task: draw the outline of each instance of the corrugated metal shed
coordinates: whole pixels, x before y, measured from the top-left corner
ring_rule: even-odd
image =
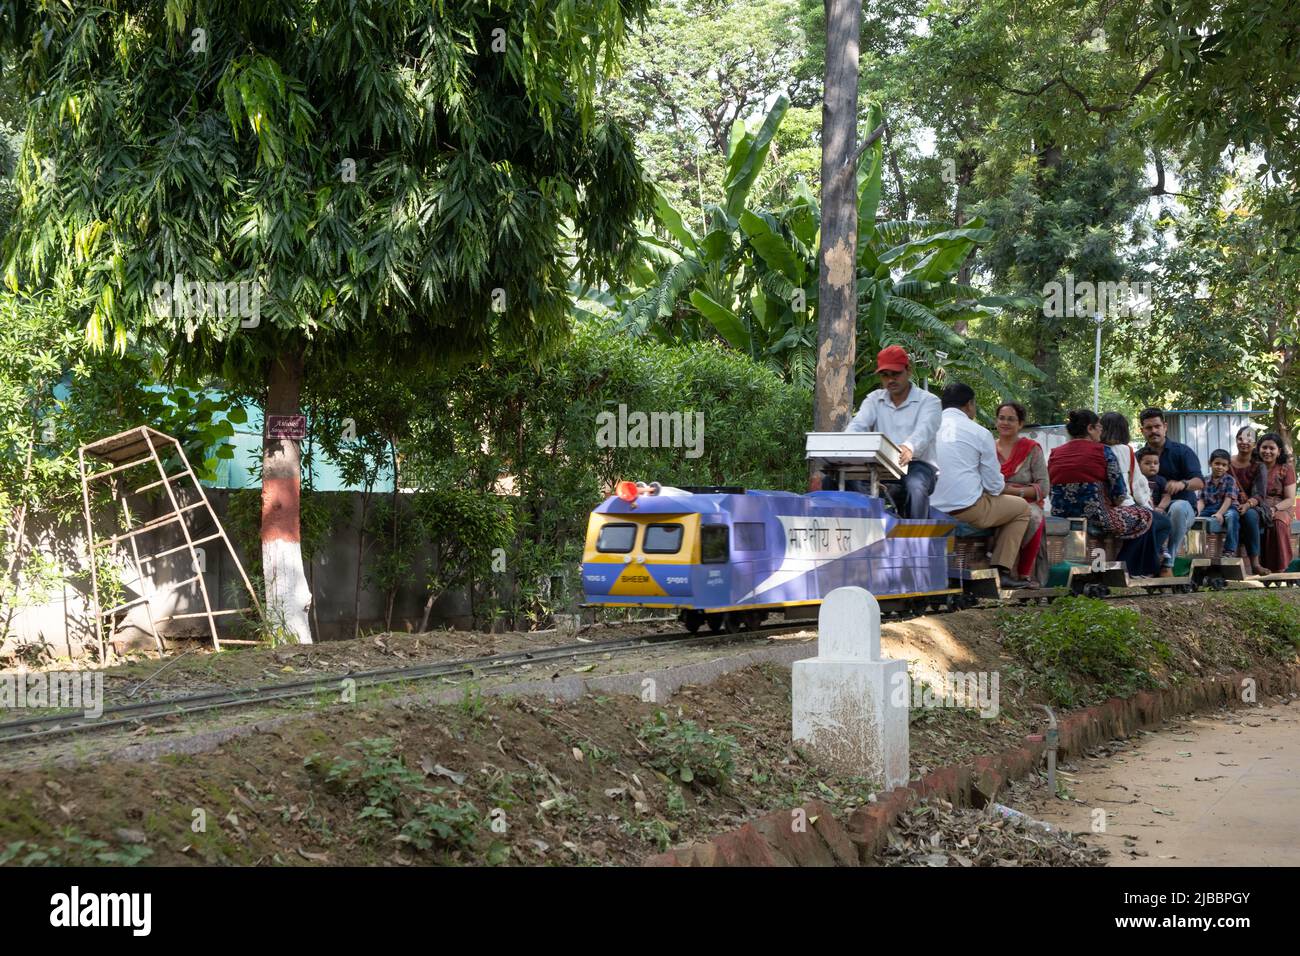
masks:
[[[1165,410],[1165,420],[1168,425],[1167,438],[1190,446],[1198,456],[1204,472],[1208,473],[1209,456],[1216,449],[1225,449],[1231,454],[1236,453],[1236,431],[1248,424],[1261,433],[1264,427],[1253,417],[1267,414],[1266,410],[1190,410]],[[1022,433],[1038,442],[1049,456],[1052,449],[1068,440],[1064,424],[1027,427]],[[1138,420],[1135,416],[1130,420],[1131,444],[1134,449],[1140,448],[1144,442]]]
[[[1259,422],[1251,417],[1267,414],[1266,410],[1165,410],[1165,420],[1168,425],[1167,438],[1188,445],[1196,452],[1204,474],[1209,474],[1209,456],[1216,449],[1225,449],[1231,454],[1236,452],[1235,434],[1242,426],[1250,425],[1261,433],[1263,429]],[[1021,434],[1038,442],[1048,457],[1053,449],[1069,440],[1064,424],[1026,427]],[[1138,421],[1135,417],[1130,421],[1131,445],[1136,450],[1144,444]]]
[[[1268,414],[1265,410],[1165,410],[1165,420],[1168,425],[1167,438],[1188,445],[1195,451],[1205,473],[1209,472],[1209,456],[1216,449],[1223,449],[1234,455],[1237,451],[1235,438],[1237,430],[1249,424],[1259,432],[1263,430],[1259,422],[1251,417]],[[1140,429],[1135,436],[1140,439]]]

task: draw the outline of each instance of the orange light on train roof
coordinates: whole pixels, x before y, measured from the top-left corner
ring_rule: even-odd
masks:
[[[618,497],[626,502],[630,503],[635,501],[638,495],[638,487],[636,482],[625,480],[617,483],[615,492]]]

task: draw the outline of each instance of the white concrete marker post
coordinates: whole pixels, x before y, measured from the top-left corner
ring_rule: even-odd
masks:
[[[881,659],[880,618],[879,604],[871,593],[861,587],[844,587],[833,590],[823,601],[819,616],[818,656],[793,663],[792,689],[793,707],[793,739],[822,764],[836,772],[881,780],[886,789],[906,784],[909,774],[909,733],[906,695],[893,695],[890,690],[906,679],[907,661]]]

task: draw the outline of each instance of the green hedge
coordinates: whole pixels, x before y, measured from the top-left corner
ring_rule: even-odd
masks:
[[[589,511],[608,495],[614,482],[624,478],[682,485],[735,484],[764,489],[802,490],[806,485],[804,435],[811,423],[811,395],[786,383],[768,368],[716,344],[669,346],[633,339],[581,324],[563,349],[547,359],[519,354],[500,357],[491,364],[461,369],[446,383],[445,404],[437,402],[416,426],[404,452],[404,484],[433,489],[455,487],[489,493],[507,483],[518,496],[515,508],[516,545],[507,556],[511,593],[483,595],[490,602],[495,598],[514,624],[542,618],[555,606],[577,600],[577,572]],[[601,447],[597,415],[617,411],[621,403],[631,412],[703,413],[703,439],[700,457],[686,457],[687,448]],[[566,582],[563,593],[547,597],[541,579],[559,577]]]

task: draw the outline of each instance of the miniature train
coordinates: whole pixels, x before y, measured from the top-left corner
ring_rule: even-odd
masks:
[[[832,589],[852,584],[868,589],[886,609],[907,613],[969,606],[981,599],[1016,601],[1048,600],[1064,592],[1104,597],[1113,588],[1136,587],[1151,591],[1192,591],[1247,579],[1243,558],[1222,558],[1222,534],[1210,534],[1200,520],[1191,528],[1174,577],[1136,578],[1115,558],[1119,542],[1095,533],[1082,518],[1047,517],[1043,544],[1053,570],[1048,588],[1003,590],[986,552],[992,536],[935,511],[929,519],[902,519],[889,510],[879,495],[839,490],[796,493],[748,490],[736,487],[678,488],[624,481],[589,517],[581,574],[586,606],[673,609],[692,634],[706,624],[714,632],[756,627],[773,610],[799,617],[799,608],[815,608]],[[1287,572],[1252,579],[1267,585],[1300,585],[1300,573]],[[1293,548],[1300,554],[1300,521],[1292,523]]]

